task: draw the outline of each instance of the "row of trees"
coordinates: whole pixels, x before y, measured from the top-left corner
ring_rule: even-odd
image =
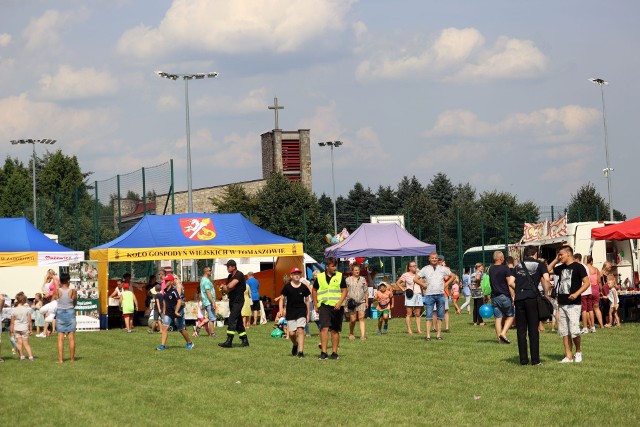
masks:
[[[470,247],[516,241],[521,237],[523,222],[538,222],[541,218],[540,207],[531,201],[519,201],[515,195],[499,191],[490,191],[479,194],[470,183],[454,184],[445,173],[436,173],[428,183],[423,184],[415,176],[405,177],[395,186],[381,186],[374,192],[357,181],[347,195],[338,197],[336,203],[339,230],[345,227],[351,232],[362,222],[368,222],[371,215],[404,215],[406,228],[421,240],[436,244],[447,254],[455,254]],[[89,178],[92,172],[83,172],[75,156],[66,156],[59,150],[36,159],[38,198],[38,222],[40,230],[59,234],[61,244],[81,250],[85,250],[116,237],[117,233],[112,220],[96,220],[100,218],[113,219],[113,201],[108,205],[97,203]],[[298,183],[289,181],[284,175],[274,174],[257,194],[251,196],[239,185],[230,185],[222,197],[211,200],[212,210],[220,212],[242,212],[258,225],[274,233],[305,242],[305,251],[319,258],[327,244],[323,236],[333,233],[333,202],[325,193],[318,197]],[[7,217],[23,216],[33,219],[32,207],[31,166],[8,157],[0,171],[0,215]],[[556,218],[567,212],[571,221],[605,219],[609,208],[590,182],[580,188],[571,198],[569,205],[556,211]],[[616,211],[616,219],[625,219],[624,215]],[[131,199],[140,198],[131,193]]]
[[[82,172],[76,156],[65,156],[60,149],[53,153],[48,152],[41,157],[36,157],[36,175],[38,228],[44,232],[58,234],[60,243],[78,250],[87,250],[95,245],[96,232],[104,242],[118,237],[112,223],[96,224],[95,218],[107,214],[113,216],[113,208],[98,204],[97,213],[95,199],[90,191],[94,189],[87,181],[92,172]],[[33,221],[32,165],[33,159],[26,165],[18,160],[7,157],[0,171],[0,217],[26,217]]]

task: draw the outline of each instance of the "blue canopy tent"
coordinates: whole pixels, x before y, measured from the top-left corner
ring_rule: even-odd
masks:
[[[191,260],[241,257],[245,258],[260,257],[303,256],[303,246],[301,242],[276,235],[255,225],[241,214],[237,213],[223,214],[199,213],[189,213],[172,215],[146,215],[131,229],[112,241],[90,250],[90,259],[98,261],[99,290],[101,299],[101,313],[107,313],[107,262],[173,260]]]
[[[71,249],[59,244],[38,230],[26,218],[0,218],[0,261],[0,267],[15,266],[46,266],[67,265],[71,262],[76,262],[84,260],[84,252]]]

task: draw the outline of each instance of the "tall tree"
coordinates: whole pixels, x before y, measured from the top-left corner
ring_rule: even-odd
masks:
[[[410,199],[423,192],[424,190],[423,186],[415,176],[412,176],[410,180],[407,176],[404,176],[398,185],[396,194],[398,198],[401,205],[403,205]]]
[[[321,257],[326,243],[323,237],[331,226],[327,215],[322,212],[320,205],[314,194],[297,182],[291,182],[283,174],[273,174],[267,181],[266,185],[256,194],[257,205],[256,210],[256,217],[260,226],[276,234],[303,242],[306,240],[305,251],[315,257]]]
[[[29,217],[33,221],[32,203],[33,199],[32,194],[31,175],[23,163],[17,160],[7,157],[0,174],[0,214],[4,217],[16,217],[20,216]]]
[[[375,212],[376,198],[369,187],[365,188],[360,182],[356,182],[353,188],[349,192],[346,201],[345,211],[341,211],[347,218],[352,217],[355,227],[364,222],[369,222],[370,215]]]
[[[379,186],[378,190],[376,194],[376,200],[375,207],[374,211],[376,215],[390,215],[397,214],[401,209],[400,203],[395,191],[389,186]]]
[[[567,210],[568,221],[572,222],[589,221],[593,221],[609,219],[609,206],[598,192],[593,183],[589,182],[580,187],[576,193],[571,195],[569,204]],[[614,209],[614,220],[626,220],[626,215]]]
[[[518,241],[522,238],[523,232],[523,225],[531,219],[539,217],[539,209],[534,203],[529,201],[522,203],[518,202],[516,196],[506,192],[491,191],[482,193],[478,201],[485,226],[485,244],[500,244],[505,243],[505,225],[508,233],[508,243],[513,243]]]
[[[426,188],[427,196],[436,202],[439,212],[443,215],[450,207],[455,194],[455,188],[454,186],[446,174],[439,172],[432,179]]]
[[[223,213],[231,213],[238,212],[242,213],[249,218],[253,217],[257,204],[257,199],[248,194],[244,187],[239,184],[232,184],[227,186],[221,197],[215,198],[216,197],[209,198],[216,212]]]

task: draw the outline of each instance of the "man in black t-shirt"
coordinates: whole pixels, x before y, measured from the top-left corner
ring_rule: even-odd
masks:
[[[217,344],[221,347],[228,348],[232,347],[232,342],[236,332],[242,341],[241,347],[247,347],[249,344],[241,314],[241,311],[244,304],[244,295],[246,288],[246,284],[244,274],[237,270],[237,265],[235,261],[231,259],[226,263],[227,269],[229,274],[225,284],[222,285],[222,291],[228,294],[230,314],[228,320],[227,341]]]
[[[564,338],[565,356],[559,363],[580,363],[582,359],[580,331],[579,324],[581,313],[581,294],[591,285],[585,268],[574,259],[572,247],[564,246],[559,251],[557,257],[548,265],[548,273],[554,273],[558,278],[557,290],[558,306],[558,334]],[[575,358],[572,352],[572,340],[576,347]]]
[[[488,273],[490,278],[491,290],[491,303],[493,308],[495,319],[495,329],[497,338],[499,343],[511,344],[506,335],[512,325],[514,318],[513,296],[514,292],[515,280],[509,267],[504,264],[505,257],[501,251],[495,251],[493,256],[494,262]],[[504,323],[503,316],[505,317]]]
[[[550,287],[549,275],[546,265],[538,260],[538,248],[528,245],[525,249],[523,262],[518,264],[514,267],[515,279],[515,312],[519,357],[521,365],[527,365],[529,361],[527,350],[527,332],[528,332],[530,344],[531,364],[535,366],[542,365],[539,356],[539,319],[537,302],[538,290],[538,283],[542,283],[546,293]]]
[[[304,358],[304,345],[305,329],[306,325],[309,321],[309,298],[311,294],[308,286],[304,285],[301,281],[301,270],[295,266],[291,271],[291,281],[285,284],[282,293],[282,297],[279,301],[279,317],[286,316],[289,337],[293,344],[291,355],[300,358]],[[286,312],[284,309],[284,300],[286,297]]]

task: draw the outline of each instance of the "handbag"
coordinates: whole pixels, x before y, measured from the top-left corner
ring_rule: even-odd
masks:
[[[355,310],[358,304],[356,303],[355,299],[351,298],[348,298],[347,303],[347,308],[352,311],[353,310]]]
[[[412,299],[414,296],[414,291],[410,288],[406,288],[405,293],[405,294],[408,299]]]
[[[538,313],[538,320],[547,320],[552,319],[553,311],[553,306],[550,300],[545,296],[541,294],[537,286],[533,282],[533,280],[528,270],[524,264],[523,261],[520,265],[525,271],[527,275],[529,280],[529,284],[534,288],[537,294],[536,298]]]

